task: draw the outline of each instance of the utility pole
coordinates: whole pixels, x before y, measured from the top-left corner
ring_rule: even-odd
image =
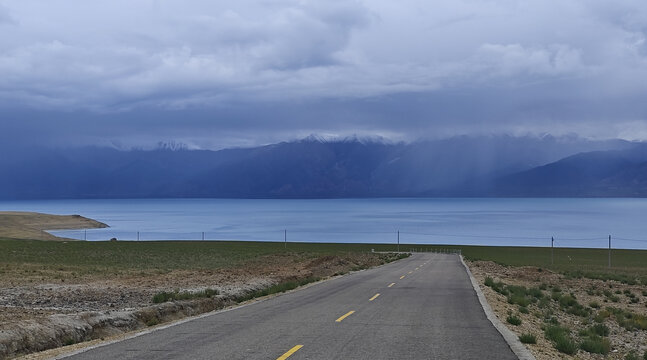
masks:
[[[205,239],[205,234],[206,233],[202,232],[202,241],[206,240]]]
[[[551,265],[554,265],[554,237],[551,237]]]
[[[400,233],[398,229],[397,234],[397,252],[401,251],[400,250]]]
[[[287,229],[285,229],[284,232],[284,248],[287,249]]]
[[[611,235],[609,235],[608,240],[608,267],[611,268]]]
[[[87,230],[84,230],[84,240],[87,241]]]
[[[137,241],[141,240],[140,239],[140,233],[141,232],[137,231]]]

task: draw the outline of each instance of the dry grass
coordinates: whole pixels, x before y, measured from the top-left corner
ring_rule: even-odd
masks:
[[[22,239],[43,240],[62,240],[44,231],[45,230],[83,229],[94,228],[103,228],[108,226],[100,222],[77,215],[55,215],[27,212],[0,212],[0,238]]]

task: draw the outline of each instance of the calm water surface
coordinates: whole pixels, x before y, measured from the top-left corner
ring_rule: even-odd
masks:
[[[57,214],[79,214],[108,224],[111,228],[82,231],[58,231],[54,234],[80,239],[104,240],[114,237],[123,240],[136,240],[139,232],[139,240],[200,240],[204,234],[206,240],[250,240],[283,241],[287,229],[287,241],[322,242],[352,242],[395,243],[399,230],[401,243],[461,244],[550,246],[550,237],[555,236],[555,246],[582,247],[607,247],[609,235],[613,235],[613,248],[636,248],[647,249],[647,199],[361,199],[293,200],[189,199],[138,199],[134,200],[72,200],[0,202],[0,210],[32,211]]]

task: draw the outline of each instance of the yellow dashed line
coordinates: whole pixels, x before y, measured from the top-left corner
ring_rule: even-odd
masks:
[[[405,275],[403,275],[399,278],[401,279],[405,278]]]
[[[392,283],[388,285],[389,288],[395,285],[395,283]]]
[[[371,301],[373,301],[374,300],[381,295],[378,293],[376,294],[368,300]]]
[[[336,320],[335,320],[336,322],[340,322],[346,318],[347,317],[353,314],[356,311],[349,311],[349,312],[340,317]]]
[[[276,359],[279,360],[285,360],[297,351],[303,347],[303,345],[296,345],[287,352],[278,358]]]

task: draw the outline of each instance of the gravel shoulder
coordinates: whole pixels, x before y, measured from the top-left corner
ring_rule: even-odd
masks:
[[[537,267],[521,267],[503,266],[490,261],[473,261],[467,263],[491,307],[501,322],[517,335],[528,334],[536,336],[536,344],[525,344],[537,359],[626,359],[634,355],[636,359],[642,359],[647,349],[647,322],[643,323],[647,316],[647,286],[640,284],[627,284],[612,280],[602,280],[583,278],[574,278]],[[547,338],[546,329],[552,325],[567,329],[567,335],[577,347],[572,355],[557,350],[555,342]],[[595,338],[598,343],[608,342],[607,354],[594,353],[584,350],[582,343],[595,336],[586,332],[595,327],[599,329],[608,329],[608,333]],[[513,325],[508,321],[508,317],[515,317],[522,321],[519,325]],[[513,298],[515,291],[535,294]],[[485,286],[488,277],[492,286]]]

